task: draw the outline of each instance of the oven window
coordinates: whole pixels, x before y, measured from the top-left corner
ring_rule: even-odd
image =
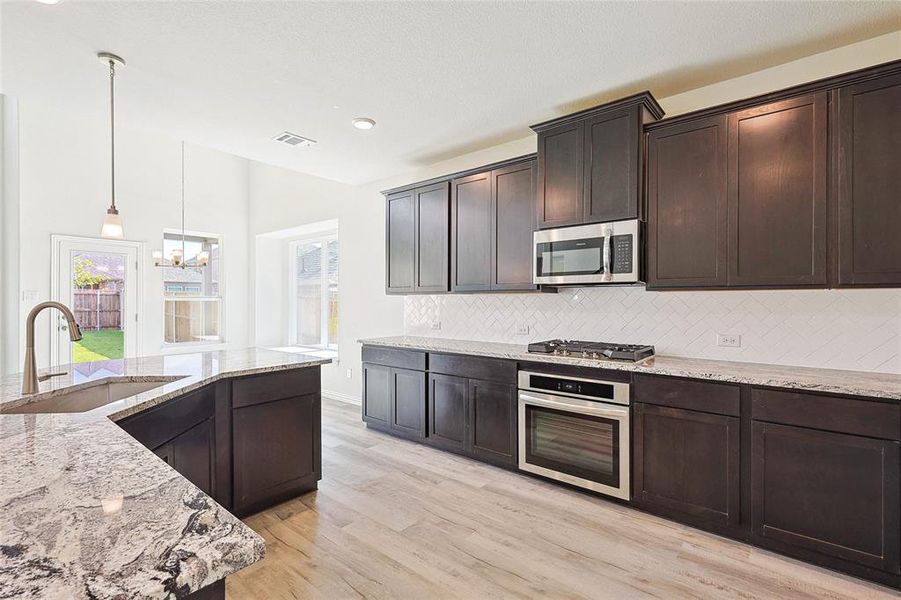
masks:
[[[584,275],[598,274],[603,272],[603,251],[604,237],[538,243],[537,248],[537,258],[536,271],[539,276]]]
[[[616,420],[530,405],[526,405],[526,462],[535,465],[613,487],[619,487],[619,451],[620,421]]]

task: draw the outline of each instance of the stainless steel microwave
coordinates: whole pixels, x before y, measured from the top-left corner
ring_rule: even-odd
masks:
[[[640,224],[638,220],[621,221],[543,230],[534,233],[533,254],[533,283],[562,286],[569,285],[623,284],[640,282]]]

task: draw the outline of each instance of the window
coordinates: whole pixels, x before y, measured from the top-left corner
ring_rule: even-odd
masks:
[[[221,342],[222,297],[221,282],[221,245],[218,237],[186,236],[184,243],[185,268],[163,266],[163,285],[165,312],[165,324],[164,341],[169,344],[188,343],[192,344]],[[173,249],[182,249],[182,234],[164,233],[163,256],[169,257]],[[209,252],[209,266],[197,268],[195,258],[200,251]]]
[[[337,233],[296,241],[289,244],[291,272],[289,304],[290,313],[288,338],[291,345],[337,350],[338,344],[339,298],[338,293],[338,262],[339,254]]]

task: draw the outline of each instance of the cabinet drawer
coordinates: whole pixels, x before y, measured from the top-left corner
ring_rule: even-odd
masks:
[[[517,380],[517,367],[515,362],[506,360],[463,355],[445,354],[431,354],[429,360],[431,372],[483,380],[515,384]]]
[[[362,351],[362,362],[388,366],[422,371],[426,370],[426,353],[421,351],[375,346],[363,346]]]
[[[119,425],[140,443],[151,450],[156,449],[202,422],[214,416],[215,402],[215,386],[210,385],[164,403],[121,421]]]
[[[707,382],[694,380],[636,374],[633,378],[634,401],[689,410],[693,410],[730,416],[740,416],[740,389],[737,385]]]
[[[756,420],[891,440],[901,440],[901,405],[877,402],[854,398],[822,395],[795,391],[752,388],[752,419]]]
[[[320,369],[308,367],[280,373],[267,373],[234,380],[232,384],[232,408],[239,408],[307,394],[318,393],[320,388]]]

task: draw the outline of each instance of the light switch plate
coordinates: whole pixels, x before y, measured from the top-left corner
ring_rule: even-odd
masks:
[[[441,328],[441,322],[437,320],[435,321],[431,321],[430,326],[431,330],[440,330]]]

